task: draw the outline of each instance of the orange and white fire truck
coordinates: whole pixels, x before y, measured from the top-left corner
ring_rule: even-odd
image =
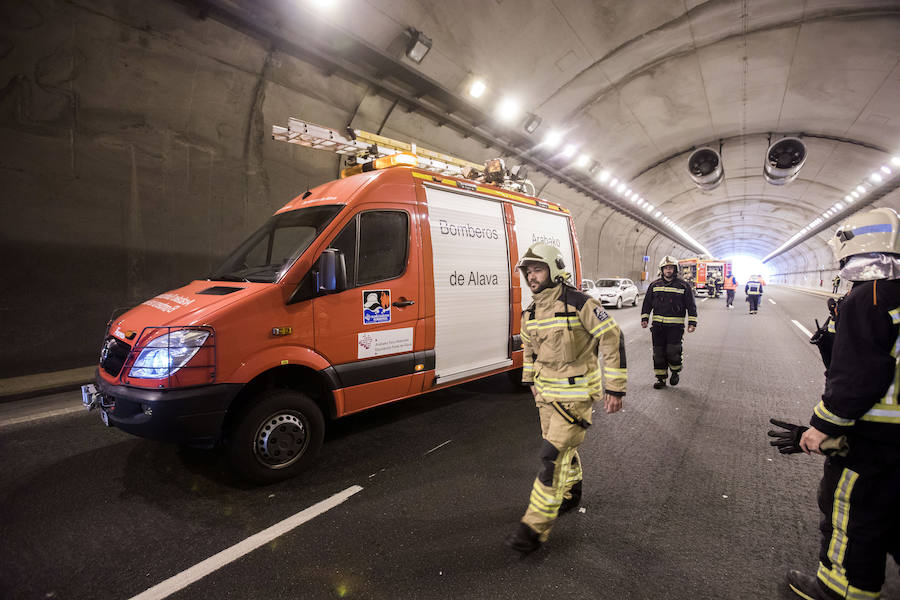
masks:
[[[689,282],[693,287],[695,296],[704,296],[717,297],[721,292],[721,283],[716,288],[716,282],[722,282],[732,274],[732,262],[710,258],[691,258],[678,261],[681,278]]]
[[[573,283],[581,280],[581,266],[573,221],[567,208],[525,194],[531,184],[495,160],[485,167],[361,131],[343,133],[292,118],[288,127],[273,127],[274,139],[346,155],[351,164],[340,179],[320,185],[291,200],[237,248],[210,277],[152,297],[109,323],[94,384],[83,387],[83,403],[99,410],[102,422],[139,436],[205,446],[223,444],[234,468],[249,480],[265,483],[293,476],[311,463],[323,442],[325,420],[523,366],[519,316],[532,295],[515,266],[520,255],[537,240],[560,248]]]

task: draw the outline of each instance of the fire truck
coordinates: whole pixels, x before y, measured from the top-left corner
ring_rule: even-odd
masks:
[[[155,296],[109,322],[94,383],[82,388],[84,406],[98,410],[103,423],[138,436],[199,446],[223,445],[233,468],[251,482],[268,483],[291,477],[310,465],[323,443],[325,421],[391,402],[510,370],[521,383],[522,351],[519,316],[532,297],[515,264],[525,249],[538,240],[559,248],[572,282],[583,276],[571,213],[560,205],[536,198],[523,169],[507,168],[498,158],[479,165],[360,130],[339,131],[291,118],[287,127],[273,127],[274,140],[330,151],[347,157],[341,179],[309,189],[287,203],[243,243],[210,276]]]
[[[695,296],[717,297],[721,292],[721,286],[717,289],[715,284],[717,280],[722,282],[732,274],[732,262],[713,258],[701,258],[697,257],[678,261],[680,277],[691,284]]]

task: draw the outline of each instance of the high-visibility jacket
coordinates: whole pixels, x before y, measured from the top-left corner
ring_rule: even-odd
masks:
[[[523,344],[523,383],[533,383],[543,398],[549,401],[587,401],[601,398],[603,390],[601,376],[605,376],[607,393],[624,397],[626,391],[627,375],[624,334],[598,301],[569,286],[560,284],[535,294],[533,303],[522,313],[521,336]],[[602,370],[598,358],[599,354],[603,357]]]
[[[763,295],[763,284],[759,281],[749,281],[745,286],[745,294],[750,295]]]
[[[651,310],[653,326],[672,326],[697,325],[697,310],[691,286],[685,281],[676,276],[672,280],[667,282],[664,278],[659,278],[650,284],[646,292],[642,306],[641,321],[645,322],[651,320]]]
[[[825,390],[821,400],[815,408],[810,422],[813,427],[833,437],[850,433],[900,447],[900,343],[900,279],[857,282],[843,301],[837,319],[831,358],[826,374]]]
[[[737,282],[734,276],[730,276],[725,279],[724,285],[724,289],[729,290],[733,290],[737,288]]]

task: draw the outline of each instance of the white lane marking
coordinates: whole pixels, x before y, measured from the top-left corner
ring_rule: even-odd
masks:
[[[709,298],[705,297],[701,300],[701,303],[706,301]]]
[[[803,332],[808,336],[812,337],[812,333],[803,326],[802,324],[795,320],[792,320],[793,325],[794,324]]]
[[[338,505],[363,489],[360,485],[354,485],[264,530],[259,532],[176,575],[131,598],[131,600],[158,600],[167,597],[265,544]]]
[[[767,300],[774,305],[776,304],[776,302],[770,298]]]
[[[452,440],[448,440],[437,446],[426,452],[423,456],[427,456],[429,454],[446,445],[452,442]]]
[[[0,427],[8,426],[20,423],[24,423],[43,419],[56,416],[80,412],[85,412],[85,408],[82,406],[71,407],[51,410],[31,415],[0,420]]]

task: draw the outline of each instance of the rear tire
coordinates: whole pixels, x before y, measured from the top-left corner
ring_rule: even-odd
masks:
[[[269,484],[294,477],[312,464],[322,445],[324,437],[324,417],[320,409],[308,396],[296,391],[284,389],[274,389],[260,393],[256,402],[247,407],[239,417],[227,440],[227,454],[229,462],[238,474],[249,481],[259,484]]]

